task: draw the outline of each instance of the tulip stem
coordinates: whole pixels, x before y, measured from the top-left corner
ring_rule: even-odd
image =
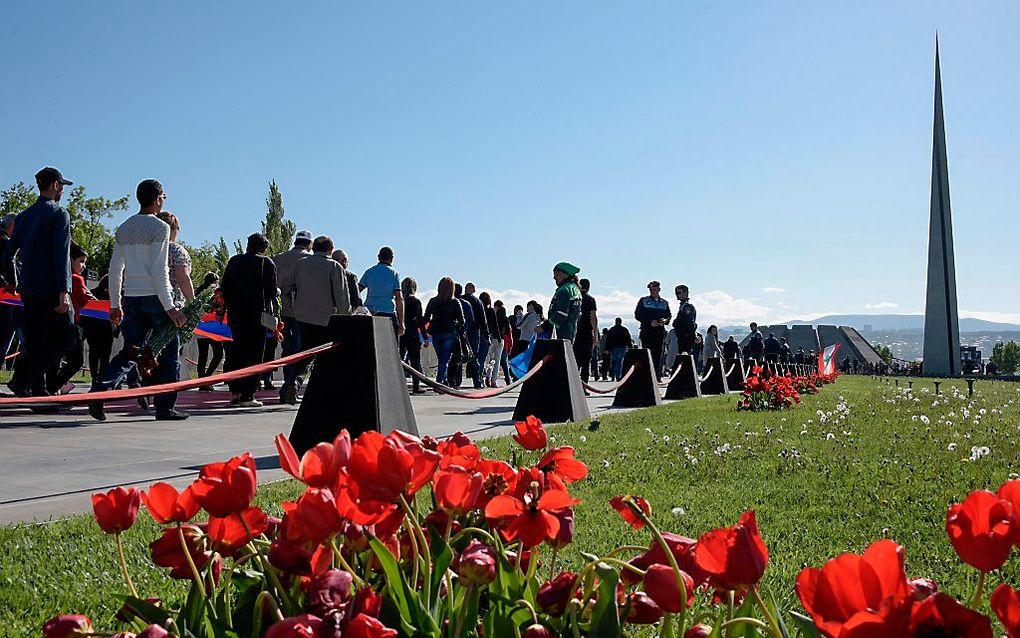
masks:
[[[762,598],[756,586],[751,586],[750,589],[751,594],[755,601],[761,609],[766,618],[771,633],[777,638],[783,638],[783,634],[779,629],[776,619]]]
[[[552,551],[552,556],[550,564],[550,569],[549,578],[552,579],[556,574],[555,569],[558,556],[558,548],[554,547]]]
[[[628,497],[624,499],[630,509],[650,530],[664,552],[670,566],[673,570],[677,581],[681,601],[683,601],[683,605],[679,613],[679,624],[682,628],[685,625],[686,603],[688,596],[686,583],[683,577],[683,573],[680,569],[672,550],[658,529],[641,508],[631,499]]]
[[[976,591],[970,606],[973,609],[977,609],[980,604],[983,594],[986,578],[986,572],[982,571],[980,573]]]
[[[748,624],[756,627],[760,629],[769,629],[769,625],[757,619],[749,617],[736,617],[725,622],[720,625],[720,629],[725,629],[729,630],[731,627],[743,624]]]
[[[645,570],[642,570],[627,562],[616,558],[602,557],[599,562],[615,565],[622,569],[631,571],[643,578],[645,574]]]
[[[356,585],[360,588],[366,585],[365,581],[360,577],[343,556],[341,550],[336,546],[335,537],[329,539],[329,544],[341,567],[351,575]]]
[[[263,569],[264,574],[268,577],[277,594],[289,610],[294,607],[293,602],[279,580],[274,567],[271,565],[259,546],[254,542],[255,538],[248,523],[240,512],[234,514],[242,525]]]
[[[516,601],[516,608],[526,608],[531,615],[533,624],[539,624],[538,616],[534,607],[530,602],[524,599],[520,599]]]
[[[417,532],[421,543],[420,549],[424,566],[423,583],[423,593],[426,601],[431,601],[431,575],[432,557],[427,540],[415,514],[403,494],[400,494],[400,500],[401,504],[407,514],[412,526],[411,533]]]
[[[467,615],[467,610],[470,605],[469,601],[474,594],[474,584],[468,584],[465,594],[464,601],[457,619],[453,638],[460,638],[463,630],[463,626]],[[448,592],[448,595],[452,596],[452,592]]]
[[[284,617],[278,605],[270,592],[266,591],[262,591],[256,598],[255,609],[259,614],[260,606],[265,603],[269,604],[278,622],[284,620]]]
[[[411,556],[412,570],[411,581],[415,587],[417,585],[419,570],[419,563],[421,558],[419,553],[417,537],[416,533],[411,522],[411,517],[406,517],[404,523],[407,529],[408,537],[411,547]]]
[[[178,537],[185,557],[188,564],[191,569],[197,587],[202,598],[206,598],[206,592],[203,579],[194,561],[184,535],[183,528],[180,524],[177,527]]]
[[[475,527],[466,527],[453,536],[450,542],[455,544],[463,535],[470,533],[481,535],[488,539],[490,543],[495,543],[493,537],[490,533],[483,529]]]
[[[115,534],[115,539],[118,551],[120,564],[125,581],[132,594],[135,598],[139,597],[138,593],[131,579],[127,568],[120,531]]]

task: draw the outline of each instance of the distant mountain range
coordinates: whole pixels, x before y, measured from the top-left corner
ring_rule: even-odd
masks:
[[[823,316],[810,320],[794,320],[785,322],[785,325],[841,325],[854,327],[862,332],[881,332],[898,330],[913,331],[923,331],[924,315],[894,314],[841,314]],[[1020,325],[1016,324],[994,322],[973,318],[960,318],[960,332],[1007,332],[1020,331]],[[725,332],[747,333],[747,326],[726,326]]]

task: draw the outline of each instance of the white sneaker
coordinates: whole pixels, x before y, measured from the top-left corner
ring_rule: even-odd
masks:
[[[263,407],[264,403],[256,399],[250,399],[252,400],[241,401],[238,405],[241,407]]]

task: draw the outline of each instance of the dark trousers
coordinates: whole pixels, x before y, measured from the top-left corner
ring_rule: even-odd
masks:
[[[582,379],[586,384],[589,380],[591,367],[593,342],[592,335],[577,334],[573,343],[573,351],[580,373]]]
[[[74,343],[65,356],[62,362],[47,374],[47,389],[50,394],[55,394],[82,369],[84,362],[84,343],[81,331],[78,326],[74,326]]]
[[[463,381],[463,366],[465,358],[464,354],[465,348],[464,341],[468,338],[463,334],[456,336],[455,340],[451,345],[450,356],[446,373],[446,385],[455,388],[459,388]],[[440,353],[437,345],[437,358]],[[434,345],[436,338],[434,335]]]
[[[282,317],[283,329],[283,340],[281,344],[281,356],[284,357],[300,352],[304,347],[301,338],[299,323],[295,317]],[[291,386],[300,387],[303,383],[303,375],[299,376],[296,373],[299,368],[307,371],[307,365],[302,367],[300,364],[289,364],[283,368],[284,380],[284,387]]]
[[[657,379],[662,378],[662,356],[665,331],[660,329],[660,330],[649,331],[640,333],[641,346],[650,350]]]
[[[33,394],[43,394],[46,389],[45,377],[47,373],[57,368],[61,360],[74,345],[76,333],[73,322],[73,313],[56,313],[57,295],[22,295],[23,307],[23,334],[22,353],[14,376],[19,376],[17,368],[23,366],[25,374],[20,380],[31,389]]]
[[[129,378],[137,363],[131,356],[134,348],[141,348],[149,336],[172,324],[156,295],[135,297],[124,297],[122,307],[124,318],[121,324],[121,332],[123,339],[123,349],[113,357],[100,377],[93,380],[92,391],[100,391],[113,389]],[[157,356],[157,366],[150,378],[144,381],[146,385],[151,385],[176,382],[180,379],[180,364],[178,356],[180,346],[179,338],[175,336]],[[155,396],[154,403],[157,415],[169,413],[175,408],[177,393],[167,393]]]
[[[263,354],[262,362],[267,363],[275,360],[276,350],[278,343],[274,333],[266,337]],[[271,383],[273,374],[273,370],[268,370],[261,375],[261,381],[268,383]]]
[[[421,359],[421,342],[417,332],[411,335],[406,334],[399,339],[399,349],[401,361],[405,361],[415,370],[423,374]],[[412,378],[412,387],[415,392],[419,391],[420,387],[420,381],[416,378]]]
[[[301,348],[305,350],[332,342],[332,333],[327,326],[321,326],[309,323],[297,321],[297,326],[300,336]],[[312,364],[313,359],[306,359],[295,364],[295,378],[303,379],[307,375],[309,368]]]
[[[198,376],[203,377],[210,376],[215,373],[223,358],[224,350],[223,342],[213,340],[204,338],[198,338],[197,342],[199,353],[198,366]],[[212,355],[211,360],[209,356],[211,351]]]
[[[88,362],[91,379],[99,378],[110,361],[114,337],[114,328],[108,320],[82,316],[80,320],[80,325],[84,339],[88,346]]]
[[[7,304],[0,304],[0,358],[6,357],[10,352],[16,331],[15,316],[15,307]]]
[[[231,371],[259,364],[263,360],[266,338],[266,328],[260,324],[259,318],[255,316],[254,321],[231,321],[229,325],[232,335],[232,341],[225,347],[226,361],[223,371]],[[229,382],[230,391],[240,395],[245,399],[252,398],[259,385],[259,378],[257,374]]]

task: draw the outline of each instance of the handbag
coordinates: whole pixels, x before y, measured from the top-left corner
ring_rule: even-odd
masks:
[[[263,309],[261,313],[260,320],[261,325],[269,331],[276,331],[279,321],[272,308],[265,298],[265,289],[263,284],[262,291]],[[260,266],[260,284],[264,283],[264,273],[265,257],[263,257]]]

